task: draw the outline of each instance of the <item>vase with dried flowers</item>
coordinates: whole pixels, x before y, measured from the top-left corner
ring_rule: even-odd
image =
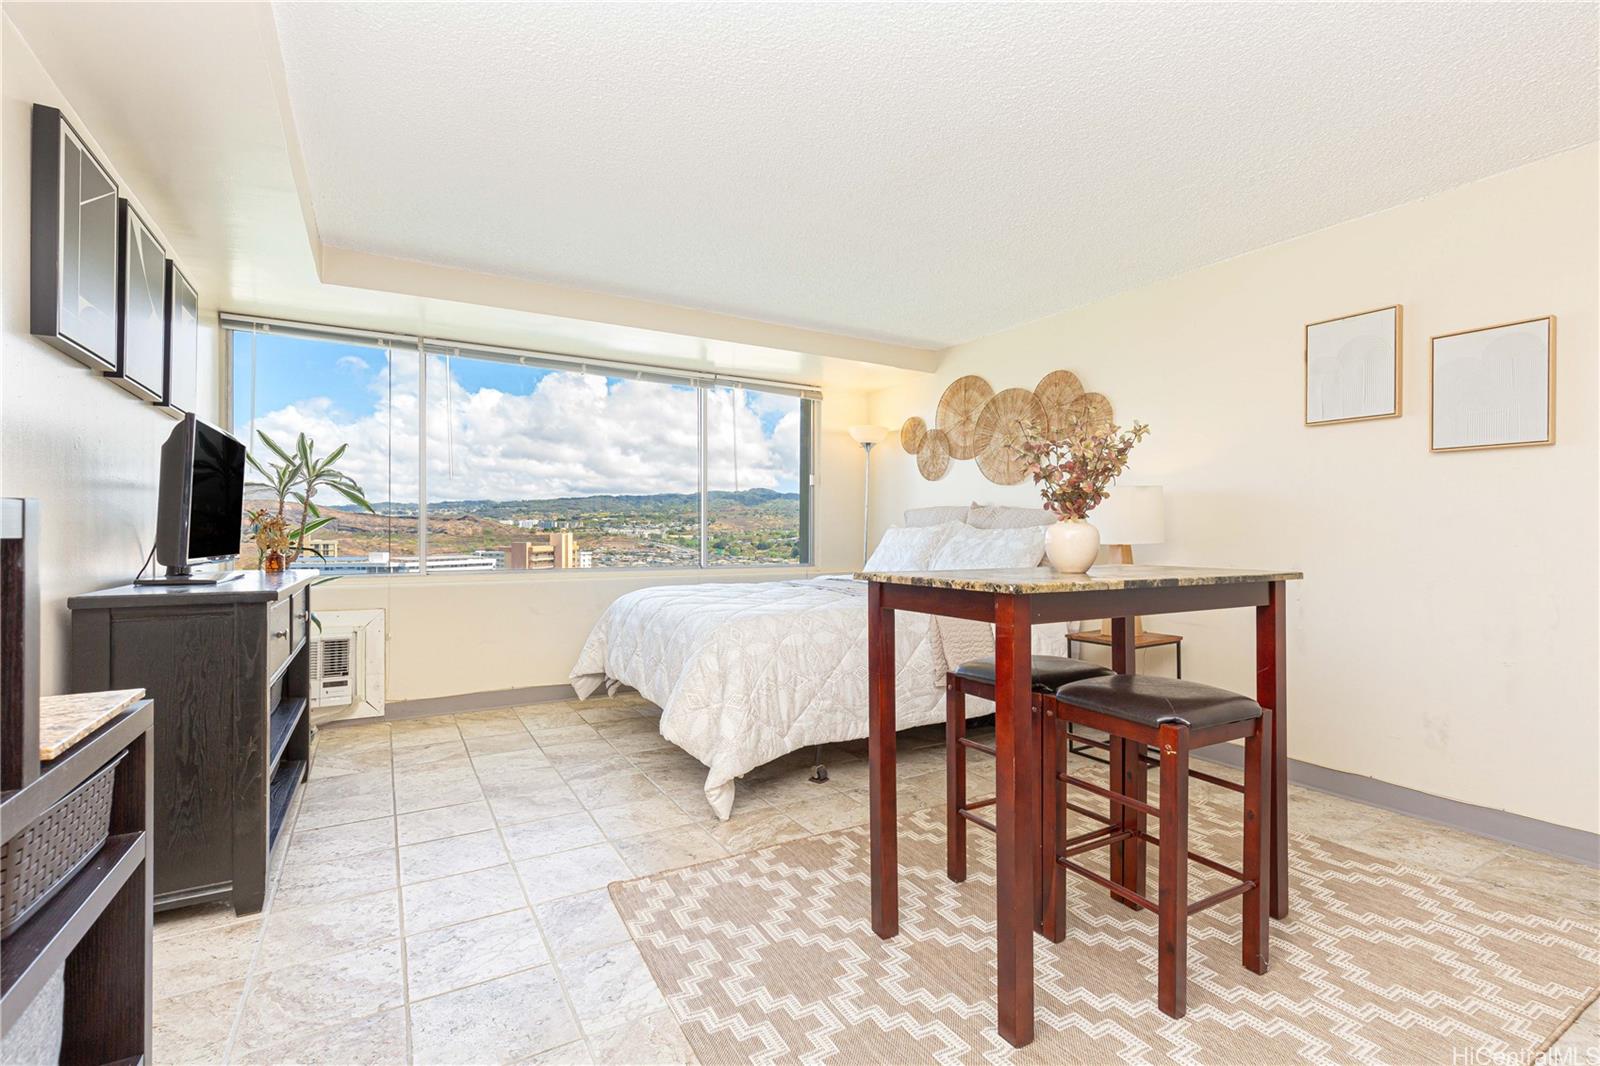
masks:
[[[1042,427],[1028,426],[1018,449],[1026,470],[1040,489],[1045,508],[1061,519],[1046,530],[1046,556],[1052,567],[1066,573],[1085,573],[1093,563],[1099,550],[1099,532],[1086,520],[1089,513],[1108,496],[1112,483],[1126,468],[1132,448],[1150,431],[1148,426],[1136,421],[1127,431],[1109,422],[1075,424],[1058,437],[1050,437]]]
[[[308,536],[334,521],[336,516],[322,514],[315,501],[319,489],[328,489],[366,512],[375,513],[359,483],[334,466],[347,450],[344,443],[322,458],[317,455],[314,443],[301,432],[292,450],[282,447],[264,432],[257,431],[262,442],[276,459],[263,465],[252,452],[246,455],[249,465],[266,480],[247,483],[247,488],[268,491],[275,499],[275,507],[256,508],[247,514],[251,533],[259,551],[262,570],[275,573],[291,567],[307,550],[321,558],[321,551],[305,543]],[[289,513],[290,501],[298,505],[298,523]]]

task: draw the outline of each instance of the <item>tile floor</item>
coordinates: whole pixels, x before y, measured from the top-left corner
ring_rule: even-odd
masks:
[[[321,730],[312,777],[297,801],[263,914],[236,919],[225,905],[158,914],[155,950],[155,1059],[157,1063],[685,1063],[693,1056],[611,903],[606,884],[866,821],[865,742],[828,747],[829,783],[810,783],[811,753],[799,753],[753,772],[740,784],[733,818],[719,823],[702,798],[703,768],[659,736],[654,706],[625,697]],[[1530,900],[1581,900],[1600,912],[1600,875],[1590,869],[1433,825],[1425,836],[1416,820],[1296,787],[1292,800],[1296,828],[1514,890]],[[936,727],[903,733],[899,747],[901,810],[944,802],[942,738]],[[1582,1055],[1600,1043],[1600,1007],[1592,1007],[1559,1045]],[[988,759],[971,759],[973,792],[993,782]]]

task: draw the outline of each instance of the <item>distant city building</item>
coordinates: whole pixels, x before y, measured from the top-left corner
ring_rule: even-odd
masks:
[[[578,568],[592,568],[594,564],[594,555],[592,551],[588,550],[581,550],[578,554]]]
[[[578,567],[579,559],[573,534],[568,531],[554,531],[535,536],[526,541],[512,544],[501,553],[506,567],[510,569],[564,569]]]
[[[338,555],[338,540],[333,538],[323,539],[314,538],[307,541],[306,546],[314,555],[320,551],[322,557],[331,559]]]

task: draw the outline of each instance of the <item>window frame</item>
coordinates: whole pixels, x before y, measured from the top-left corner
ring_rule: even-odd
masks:
[[[698,420],[699,553],[697,565],[647,566],[591,566],[581,571],[607,576],[686,573],[785,572],[815,569],[817,496],[821,480],[816,471],[822,392],[811,385],[741,375],[681,370],[657,365],[588,358],[534,349],[520,349],[412,334],[313,323],[223,311],[218,316],[226,350],[222,368],[224,429],[235,433],[235,356],[232,337],[237,332],[266,332],[328,342],[351,341],[415,349],[418,361],[418,476],[417,571],[406,573],[340,575],[357,579],[408,579],[429,577],[428,548],[429,505],[427,479],[429,461],[427,360],[433,355],[486,359],[525,367],[576,372],[691,387],[695,390]],[[708,533],[709,517],[707,396],[711,389],[736,385],[749,390],[796,397],[800,402],[798,494],[800,560],[783,563],[713,563],[709,557]],[[442,571],[430,576],[459,580],[496,579],[512,574],[525,578],[548,574],[576,577],[573,569]]]

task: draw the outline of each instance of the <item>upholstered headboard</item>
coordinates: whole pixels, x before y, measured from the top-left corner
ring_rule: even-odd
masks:
[[[938,506],[908,509],[903,515],[906,526],[932,526],[954,521],[960,521],[978,528],[1010,528],[1051,525],[1055,520],[1054,516],[1041,508],[974,504],[967,506]]]

